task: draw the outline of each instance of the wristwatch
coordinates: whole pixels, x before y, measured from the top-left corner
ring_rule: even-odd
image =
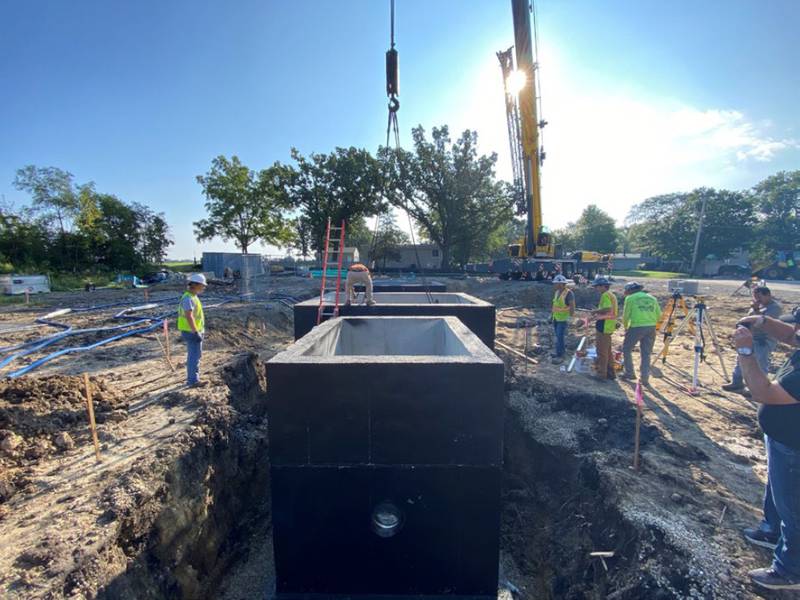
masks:
[[[737,349],[737,353],[742,356],[749,356],[753,355],[753,348],[751,347],[738,347]]]

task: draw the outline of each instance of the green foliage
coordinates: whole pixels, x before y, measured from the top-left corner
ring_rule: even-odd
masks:
[[[752,190],[752,199],[758,214],[759,221],[756,233],[758,239],[756,246],[763,251],[789,250],[794,248],[796,244],[800,243],[800,170],[789,172],[781,171],[758,183]]]
[[[575,226],[576,236],[580,241],[582,249],[605,253],[615,252],[617,241],[617,231],[614,219],[595,205],[591,204],[584,209]]]
[[[387,207],[382,198],[383,178],[379,162],[366,150],[353,147],[343,148],[337,147],[333,152],[326,154],[311,153],[307,158],[294,148],[290,152],[295,165],[276,165],[280,183],[292,207],[300,212],[294,222],[295,246],[304,257],[315,251],[322,251],[328,218],[335,226],[346,221],[348,246],[356,245],[352,237],[357,231],[358,221],[366,217],[384,213]]]
[[[98,193],[92,184],[76,185],[70,173],[53,167],[41,168],[29,166],[19,170],[14,183],[19,190],[30,192],[32,205],[15,211],[11,206],[0,206],[0,256],[3,270],[18,272],[79,272],[98,269],[134,271],[155,258],[161,258],[170,244],[169,228],[162,214],[157,214],[147,207],[139,204],[127,204],[113,195]]]
[[[616,250],[618,238],[618,232],[615,221],[609,214],[593,204],[586,207],[577,221],[569,223],[566,227],[553,232],[556,243],[562,245],[562,251],[567,254],[573,252],[583,250],[594,251],[604,253],[612,253]]]
[[[462,265],[474,258],[488,257],[494,232],[506,225],[513,217],[513,196],[509,184],[495,180],[496,155],[477,156],[477,132],[466,130],[456,142],[451,142],[448,126],[434,127],[429,142],[421,125],[412,130],[414,152],[399,149],[381,148],[379,155],[384,164],[387,180],[386,193],[390,203],[409,212],[427,238],[439,246],[442,254],[442,269],[449,270],[453,263]]]
[[[279,183],[280,169],[276,166],[256,172],[243,165],[237,156],[228,159],[222,155],[214,159],[208,173],[197,177],[206,197],[205,207],[208,214],[207,218],[194,222],[195,234],[199,242],[219,237],[226,241],[233,240],[242,253],[247,253],[250,246],[258,241],[279,246],[287,244],[292,238],[292,233],[282,211],[289,206],[287,198]]]
[[[668,260],[682,261],[686,265],[690,264],[699,221],[702,202],[705,197],[707,201],[704,225],[698,257],[713,255],[723,258],[728,256],[739,247],[748,247],[753,239],[753,229],[757,221],[752,200],[745,193],[707,188],[699,188],[689,193],[675,193],[652,197],[633,207],[628,216],[632,243],[641,249]]]
[[[385,269],[387,261],[401,260],[400,246],[409,244],[411,240],[406,232],[399,228],[396,224],[393,214],[389,213],[379,218],[378,227],[369,261]]]

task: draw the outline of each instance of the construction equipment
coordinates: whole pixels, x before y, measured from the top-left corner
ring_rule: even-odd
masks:
[[[341,274],[345,236],[345,223],[343,219],[340,227],[332,227],[330,218],[328,218],[327,223],[323,256],[320,292],[320,298],[317,317],[317,325],[329,318],[338,317],[341,286]],[[336,267],[335,286],[329,286],[328,268]],[[334,303],[330,304],[326,300],[326,293],[334,293]]]
[[[664,364],[669,354],[669,347],[673,337],[673,330],[675,326],[676,312],[677,308],[682,312],[684,321],[688,317],[689,311],[681,291],[675,291],[666,305],[656,326],[656,331],[662,333],[664,346],[661,351],[655,358],[653,363],[660,359]],[[690,333],[694,336],[694,324],[690,321],[688,325]]]
[[[677,338],[686,328],[694,335],[694,359],[691,394],[698,393],[700,363],[705,362],[705,330],[707,329],[712,338],[713,345],[726,381],[730,378],[724,363],[718,339],[708,314],[708,308],[703,297],[699,296],[695,298],[695,304],[693,308],[694,314],[687,314],[682,321],[675,332],[673,338]],[[666,354],[662,360],[666,363]]]
[[[560,271],[567,277],[587,270],[589,279],[608,264],[608,257],[598,253],[582,252],[563,258],[560,246],[555,243],[552,235],[543,224],[541,194],[541,167],[546,155],[541,140],[540,132],[548,123],[539,117],[540,107],[536,21],[534,12],[534,37],[531,36],[531,12],[533,5],[527,0],[511,0],[512,6],[515,46],[497,53],[503,77],[516,209],[517,214],[526,216],[525,236],[519,241],[508,246],[508,258],[494,260],[491,269],[503,279],[534,279],[536,273],[543,270],[550,274]]]

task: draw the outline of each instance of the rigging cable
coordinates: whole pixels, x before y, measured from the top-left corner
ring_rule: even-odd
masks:
[[[399,92],[399,70],[398,53],[395,47],[395,0],[390,0],[390,48],[386,53],[386,92],[389,99],[388,106],[389,110],[386,137],[386,146],[389,147],[390,133],[394,132],[394,143],[395,151],[400,150],[399,129],[397,115],[400,105],[398,98]],[[413,225],[410,211],[404,206],[408,218],[410,237],[414,250],[417,267],[420,271],[428,302],[433,303],[430,287],[422,267],[414,234]],[[376,224],[373,242],[377,245],[377,240],[380,218],[376,218]]]

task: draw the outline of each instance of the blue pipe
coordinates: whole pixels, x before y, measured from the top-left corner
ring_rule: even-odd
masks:
[[[60,356],[76,352],[81,352],[90,350],[123,338],[152,331],[162,326],[163,320],[154,323],[146,327],[136,329],[108,338],[103,339],[85,346],[71,347],[60,350],[43,357],[24,367],[8,374],[7,377],[12,379],[23,375],[47,362]]]

